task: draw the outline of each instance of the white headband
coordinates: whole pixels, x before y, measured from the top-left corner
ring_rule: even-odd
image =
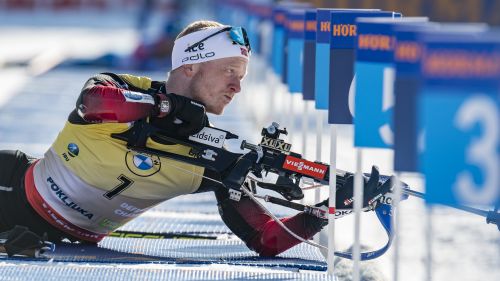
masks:
[[[208,28],[185,35],[175,40],[172,55],[172,70],[173,70],[185,64],[192,64],[204,62],[227,57],[241,57],[248,60],[250,55],[247,47],[238,44],[234,44],[228,35],[229,31],[218,34],[204,41],[197,46],[186,51],[188,47],[226,27]]]

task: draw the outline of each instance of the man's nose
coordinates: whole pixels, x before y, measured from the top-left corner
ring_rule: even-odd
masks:
[[[241,81],[238,79],[232,79],[232,80],[229,86],[230,87],[230,91],[234,93],[239,93],[241,90]]]

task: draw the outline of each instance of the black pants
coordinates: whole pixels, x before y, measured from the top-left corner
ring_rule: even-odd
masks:
[[[64,238],[72,240],[77,240],[60,231],[51,225],[36,213],[27,200],[24,187],[24,176],[26,171],[30,165],[35,159],[18,150],[0,150],[0,232],[11,230],[16,225],[26,226],[31,231],[41,236],[46,232],[50,241],[57,242]]]

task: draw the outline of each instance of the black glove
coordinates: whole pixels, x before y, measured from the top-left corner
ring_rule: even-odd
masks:
[[[376,166],[372,166],[372,170],[369,178],[363,175],[364,190],[363,195],[363,204],[362,208],[371,207],[372,209],[376,207],[379,199],[385,194],[390,191],[391,191],[394,185],[394,181],[392,177],[386,180],[383,184],[379,183],[380,176],[378,168]],[[353,196],[354,180],[354,175],[349,175],[345,183],[342,187],[338,188],[336,195],[336,209],[352,209],[354,200]]]
[[[369,178],[363,175],[364,190],[363,195],[363,204],[362,209],[366,211],[370,211],[380,206],[381,200],[385,194],[389,192],[393,189],[395,181],[393,177],[387,178],[383,183],[379,182],[380,178],[379,170],[376,166],[372,166],[372,171]],[[354,200],[353,199],[354,175],[349,173],[339,181],[337,177],[336,208],[335,218],[339,218],[352,213]],[[320,208],[325,215],[329,212],[328,208],[329,198],[315,205],[315,206]],[[322,226],[326,225],[328,221],[325,216],[322,220]]]
[[[37,257],[47,251],[54,249],[54,244],[48,241],[45,234],[43,238],[34,233],[30,231],[27,227],[17,225],[9,231],[4,232],[0,233],[0,244],[5,250],[9,257],[11,257],[18,254],[33,257]]]
[[[156,127],[165,130],[169,135],[176,136],[186,137],[197,133],[207,126],[208,126],[208,118],[206,114],[205,106],[201,103],[193,100],[189,98],[171,93],[172,94],[156,94],[156,102],[157,106],[153,113],[154,116],[151,119],[151,124]]]

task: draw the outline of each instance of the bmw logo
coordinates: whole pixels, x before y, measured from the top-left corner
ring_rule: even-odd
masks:
[[[138,168],[142,170],[148,170],[152,168],[153,166],[153,162],[151,158],[141,154],[136,154],[133,159],[134,165]]]
[[[158,172],[161,168],[161,161],[158,156],[146,153],[139,153],[131,151],[127,151],[125,159],[127,167],[130,171],[136,175],[143,177],[147,177],[152,175]]]
[[[68,150],[68,154],[73,157],[77,156],[79,153],[79,147],[74,143],[70,143],[67,148]]]

